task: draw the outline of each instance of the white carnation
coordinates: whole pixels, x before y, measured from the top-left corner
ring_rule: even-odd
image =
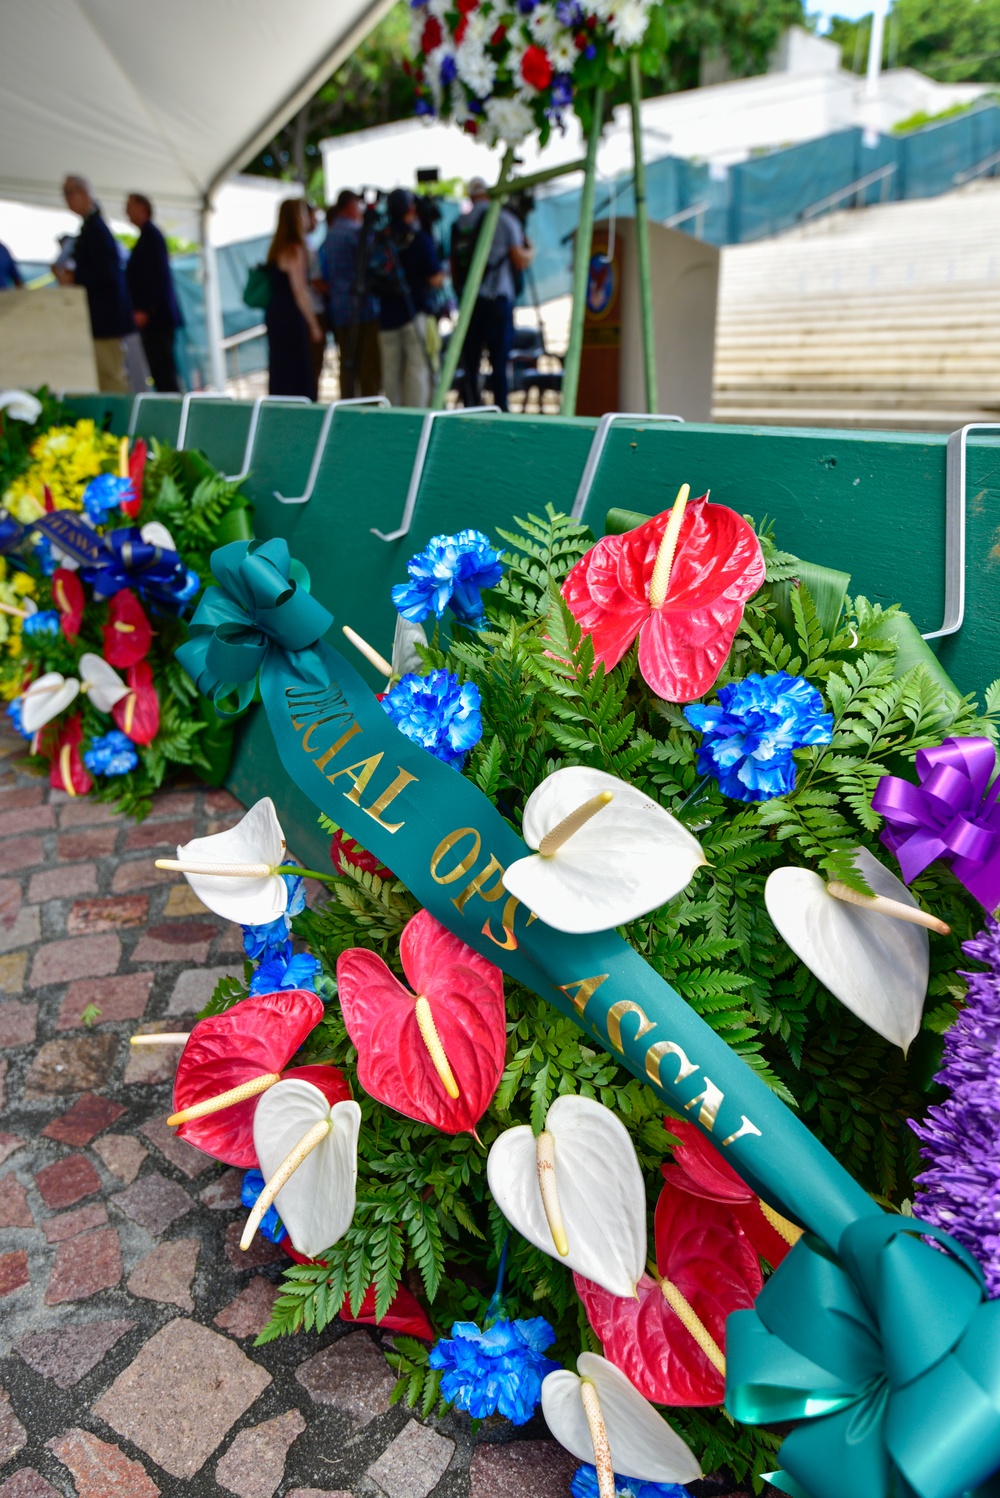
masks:
[[[486,53],[481,43],[470,40],[468,33],[456,52],[456,64],[458,76],[465,85],[478,97],[485,98],[491,93],[496,77],[496,64]]]
[[[467,25],[463,40],[484,45],[491,37],[499,24],[496,19],[486,15],[480,7],[467,17]]]
[[[547,48],[548,56],[554,72],[558,74],[572,73],[579,57],[579,52],[571,36],[563,34],[554,40]]]
[[[546,4],[538,4],[531,13],[528,24],[533,40],[538,44],[546,48],[563,30],[553,8]]]
[[[586,14],[595,16],[602,20],[606,20],[611,15],[614,8],[615,0],[581,0],[582,7]]]
[[[428,0],[427,9],[429,13],[435,17],[445,25],[445,18],[448,10],[451,6],[451,0]]]
[[[616,8],[611,25],[611,31],[614,43],[624,49],[632,48],[642,41],[648,25],[649,8],[645,0],[624,0]]]
[[[502,139],[511,145],[516,145],[527,137],[535,128],[535,121],[531,110],[524,103],[517,99],[495,97],[487,100],[485,106],[486,115],[493,137]]]

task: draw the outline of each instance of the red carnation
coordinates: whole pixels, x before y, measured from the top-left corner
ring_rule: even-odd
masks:
[[[471,119],[465,121],[463,128],[465,133],[472,135],[476,135],[478,132],[478,125],[476,121]]]
[[[490,45],[496,47],[500,46],[505,39],[507,27],[501,23],[495,30],[490,39]]]
[[[456,45],[461,45],[468,28],[468,19],[464,15],[454,30],[454,38]]]
[[[456,8],[461,15],[467,16],[478,8],[479,0],[456,0]]]
[[[589,40],[585,32],[579,32],[574,39],[574,44],[577,50],[583,51],[589,44]]]
[[[553,73],[552,67],[545,50],[535,44],[526,49],[521,61],[521,71],[525,82],[530,86],[540,91],[545,89],[550,85]]]
[[[443,31],[439,20],[433,16],[429,16],[425,24],[421,37],[421,49],[426,54],[433,52],[441,43],[443,39]]]

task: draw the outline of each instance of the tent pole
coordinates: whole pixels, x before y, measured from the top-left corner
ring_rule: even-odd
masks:
[[[211,241],[211,222],[214,210],[210,196],[203,201],[201,216],[201,240],[204,286],[204,305],[210,386],[219,391],[225,390],[227,376],[225,354],[223,343],[224,333],[217,258],[214,246]]]
[[[638,52],[633,50],[629,55],[629,75],[634,164],[636,254],[639,282],[645,383],[646,411],[652,413],[658,410],[658,399],[650,249],[645,170],[643,154],[640,106],[641,102],[641,78]]]
[[[451,387],[469,328],[505,197],[507,184],[514,158],[514,148],[509,146],[503,159],[497,184],[482,220],[462,294],[457,318],[442,363],[441,373],[431,403],[431,410],[443,410]]]
[[[596,161],[603,120],[604,90],[597,88],[593,100],[593,116],[588,142],[584,182],[581,197],[575,247],[571,321],[568,347],[563,363],[561,414],[568,417],[575,414],[580,369],[593,231],[595,190]]]

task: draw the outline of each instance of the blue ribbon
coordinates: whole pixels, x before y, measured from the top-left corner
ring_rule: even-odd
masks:
[[[32,528],[40,531],[80,566],[80,578],[92,587],[97,597],[108,599],[124,589],[132,589],[164,610],[179,613],[199,589],[200,581],[196,574],[187,569],[176,550],[155,546],[143,540],[139,528],[130,526],[117,529],[102,536],[65,511],[57,511],[38,520]]]

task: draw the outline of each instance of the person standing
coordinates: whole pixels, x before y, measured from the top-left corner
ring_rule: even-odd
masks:
[[[480,370],[483,351],[487,352],[492,372],[490,384],[495,404],[503,411],[507,410],[507,365],[514,305],[516,301],[515,272],[525,270],[531,263],[534,251],[526,242],[522,224],[510,210],[502,207],[486,264],[485,272],[462,353],[463,382],[462,397],[466,408],[482,404]],[[472,209],[457,220],[452,233],[452,279],[460,293],[459,279],[463,285],[482,221],[490,202],[487,185],[481,177],[474,177],[467,183]]]
[[[79,285],[86,290],[94,347],[99,389],[103,392],[129,392],[131,387],[127,374],[122,340],[136,329],[117,243],[103,217],[85,178],[70,174],[63,183],[63,195],[68,208],[83,220],[73,250],[73,270],[59,260],[52,268],[54,276],[63,285]]]
[[[269,348],[269,394],[274,395],[298,395],[316,401],[318,389],[312,346],[323,343],[323,331],[313,309],[306,238],[308,209],[302,198],[289,198],[280,204],[276,231],[267,255],[271,294],[265,317]]]
[[[433,238],[421,228],[414,193],[402,188],[390,192],[387,203],[390,222],[379,238],[372,259],[376,261],[380,303],[379,338],[385,394],[393,406],[427,407],[431,400],[433,367],[430,353],[428,319],[432,291],[443,284],[444,276]]]
[[[6,245],[0,242],[0,290],[16,289],[23,286],[23,280],[15,260]]]
[[[175,392],[179,391],[174,352],[175,333],[183,322],[173,283],[165,237],[153,221],[153,211],[151,201],[142,194],[131,193],[126,200],[126,215],[140,233],[126,266],[126,280],[136,322],[155,388],[159,392]]]
[[[320,254],[326,283],[328,316],[340,356],[340,387],[342,398],[379,395],[382,380],[379,334],[379,303],[364,283],[358,284],[359,266],[364,209],[361,197],[352,190],[342,190],[328,218],[329,227]]]

